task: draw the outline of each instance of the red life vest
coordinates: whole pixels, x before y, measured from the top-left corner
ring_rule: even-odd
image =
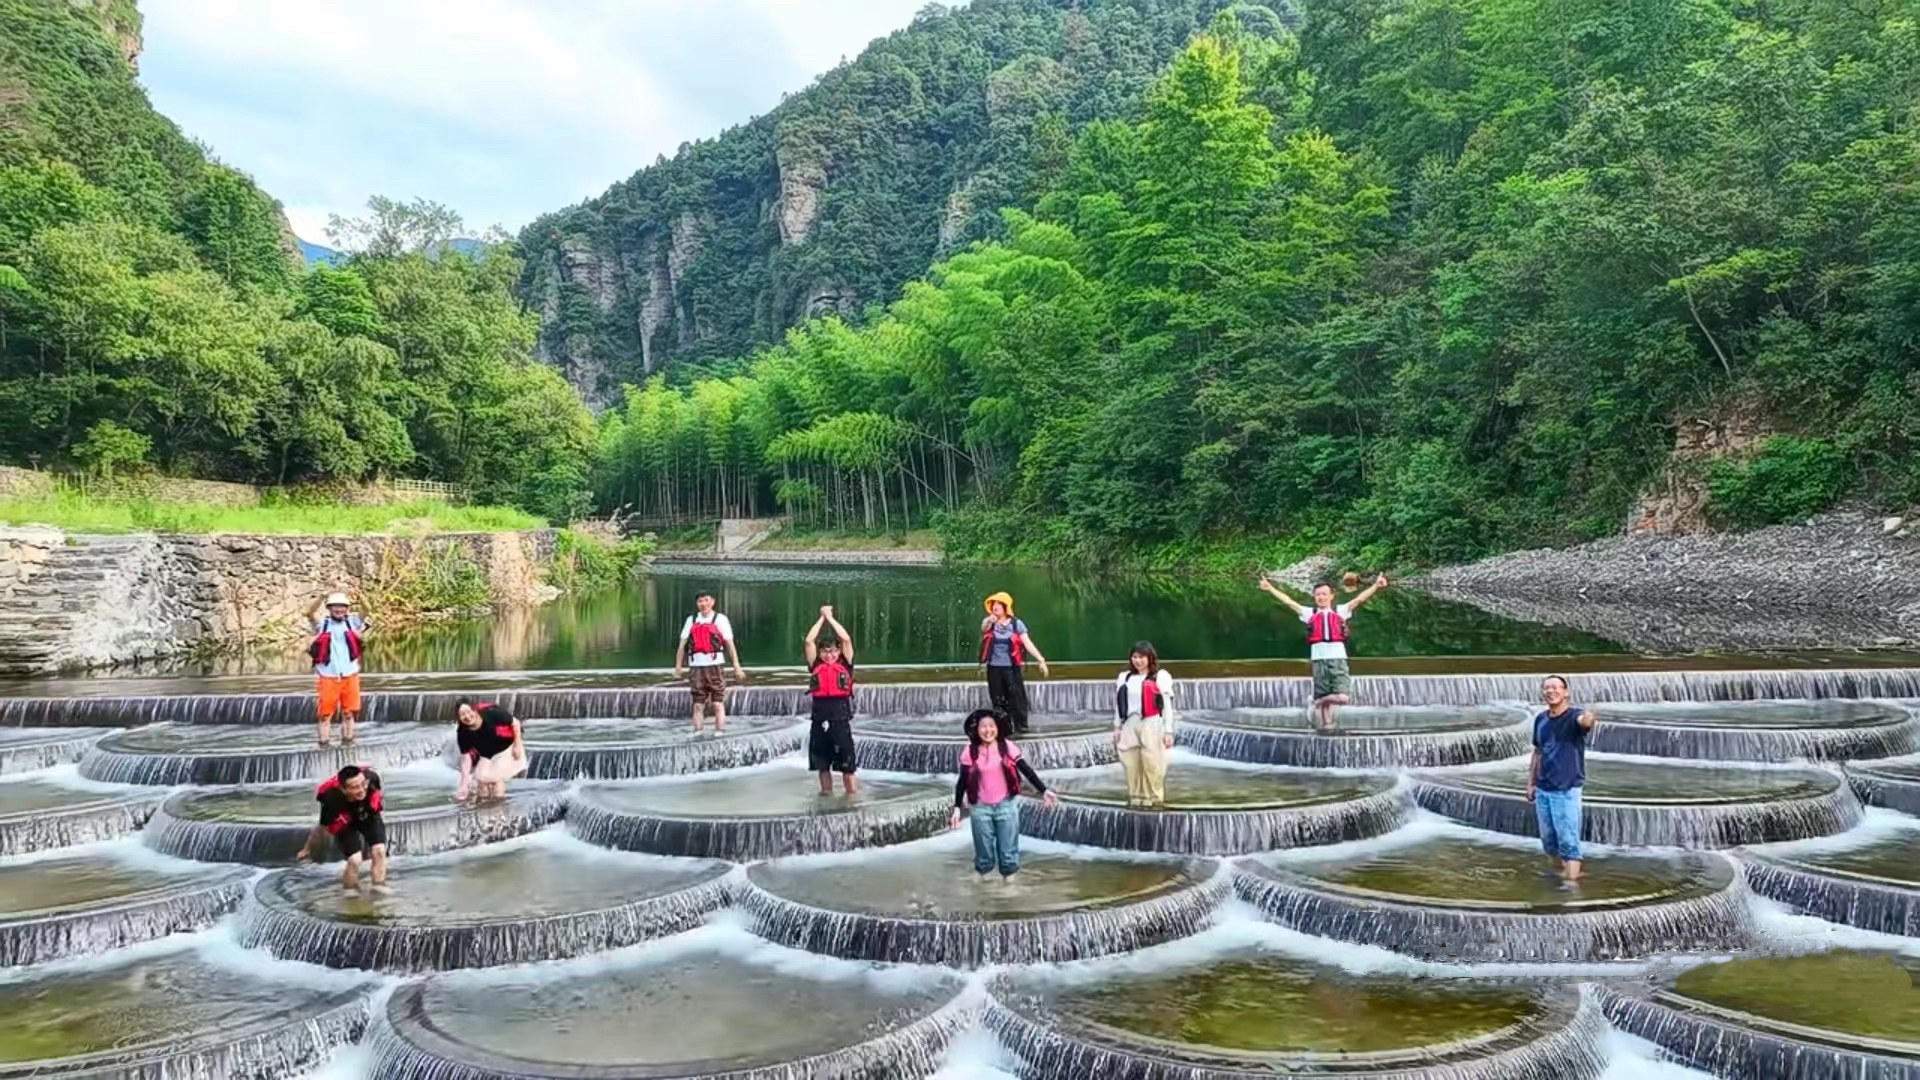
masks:
[[[966,788],[970,803],[978,804],[981,777],[978,759],[981,747],[969,746],[966,752],[967,784]],[[1019,795],[1021,787],[1021,780],[1018,769],[1018,759],[1003,751],[999,754],[999,764],[1005,776],[1007,791],[1010,797]],[[1010,745],[1002,741],[1002,746]]]
[[[691,629],[690,636],[693,651],[700,654],[723,655],[725,638],[718,630],[717,617],[704,622],[696,615]]]
[[[1011,635],[1009,657],[1014,668],[1024,665],[1024,649],[1022,636],[1018,631],[1018,623],[1009,623],[1015,632]],[[982,635],[979,663],[986,664],[990,658],[994,639],[994,630],[998,620],[989,623]]]
[[[1309,644],[1344,643],[1347,639],[1347,631],[1346,620],[1336,609],[1316,609],[1309,615],[1307,639]]]
[[[316,665],[326,665],[330,660],[332,634],[326,623],[323,628],[314,638],[308,649],[310,657]],[[350,659],[358,663],[362,656],[362,645],[360,635],[349,624],[344,635]]]
[[[353,811],[351,800],[346,800],[338,776],[327,779],[316,787],[316,799],[324,801],[327,795],[339,790],[347,806],[326,825],[328,832],[337,835],[351,823]],[[370,770],[363,770],[362,774],[366,779],[370,789],[364,800],[365,807],[372,813],[382,813],[383,799],[376,774]]]
[[[842,658],[829,662],[821,661],[813,668],[810,692],[814,698],[850,698],[853,693],[854,682],[852,670]]]
[[[1164,715],[1166,705],[1155,677],[1143,677],[1141,685],[1141,715],[1143,719]],[[1127,682],[1123,681],[1117,690],[1117,711],[1121,720],[1127,719],[1131,714]]]

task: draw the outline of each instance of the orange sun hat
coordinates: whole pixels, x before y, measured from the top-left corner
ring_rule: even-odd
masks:
[[[1012,596],[1004,590],[985,597],[984,606],[990,615],[994,603],[999,602],[1005,605],[1010,618],[1014,612],[1014,605]]]

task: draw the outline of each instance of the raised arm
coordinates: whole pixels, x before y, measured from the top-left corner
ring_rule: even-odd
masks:
[[[823,617],[828,625],[832,628],[839,641],[841,654],[850,664],[854,658],[854,645],[850,633],[834,617],[831,605],[823,609]]]
[[[1347,602],[1349,609],[1357,608],[1373,597],[1377,592],[1389,584],[1387,577],[1381,573],[1371,585]]]
[[[803,655],[806,665],[811,666],[817,657],[818,651],[817,639],[826,622],[825,608],[821,615],[811,627],[805,636],[803,643]]]
[[[1305,607],[1272,582],[1269,578],[1262,576],[1259,582],[1260,588],[1287,606],[1297,614],[1305,611]]]

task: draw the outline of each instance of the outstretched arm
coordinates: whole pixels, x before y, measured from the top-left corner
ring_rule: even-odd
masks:
[[[1357,608],[1373,597],[1378,591],[1388,585],[1388,580],[1385,575],[1381,573],[1371,585],[1347,602],[1349,609]]]
[[[1263,576],[1260,580],[1259,587],[1297,613],[1305,612],[1305,607],[1273,583],[1270,579]]]
[[[817,639],[826,622],[826,618],[823,609],[823,613],[810,628],[803,641],[803,654],[806,664],[812,666],[817,656],[818,650]]]
[[[1583,709],[1577,717],[1577,723],[1583,731],[1591,731],[1597,723],[1597,716],[1590,710]]]

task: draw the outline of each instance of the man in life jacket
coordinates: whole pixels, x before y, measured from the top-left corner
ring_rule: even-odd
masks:
[[[845,795],[852,796],[857,792],[857,759],[852,729],[854,680],[853,671],[853,644],[850,633],[835,620],[831,604],[820,608],[820,615],[803,640],[803,655],[810,673],[809,688],[811,707],[809,747],[809,769],[817,773],[822,797],[832,794],[832,772],[840,772]],[[835,637],[820,641],[822,628],[830,628]]]
[[[716,732],[724,733],[726,726],[724,664],[731,657],[735,681],[744,681],[745,676],[739,661],[732,626],[726,615],[715,611],[715,598],[711,593],[703,592],[696,596],[696,613],[688,617],[683,625],[675,658],[675,672],[677,677],[688,677],[691,664],[692,723],[696,734],[702,731],[704,709],[710,705],[714,716]]]
[[[1293,609],[1306,626],[1312,670],[1314,706],[1320,731],[1333,731],[1335,707],[1350,702],[1351,681],[1346,643],[1348,622],[1355,610],[1389,584],[1385,575],[1378,576],[1373,584],[1343,604],[1336,604],[1333,588],[1329,583],[1317,584],[1313,590],[1314,606],[1309,608],[1301,604],[1263,575],[1259,583],[1260,588]]]
[[[335,712],[342,713],[342,745],[351,745],[355,739],[355,726],[361,707],[360,672],[364,643],[371,630],[370,623],[358,613],[351,612],[349,599],[345,592],[336,591],[326,597],[313,614],[315,632],[308,649],[317,680],[318,712],[318,743],[324,747],[330,744],[330,727]]]
[[[330,835],[345,859],[341,882],[344,890],[358,893],[360,868],[370,862],[373,892],[387,893],[387,844],[382,816],[383,800],[380,777],[372,768],[350,764],[317,787],[315,797],[320,806],[319,823],[297,856],[297,861],[304,862],[313,857],[321,832]]]

